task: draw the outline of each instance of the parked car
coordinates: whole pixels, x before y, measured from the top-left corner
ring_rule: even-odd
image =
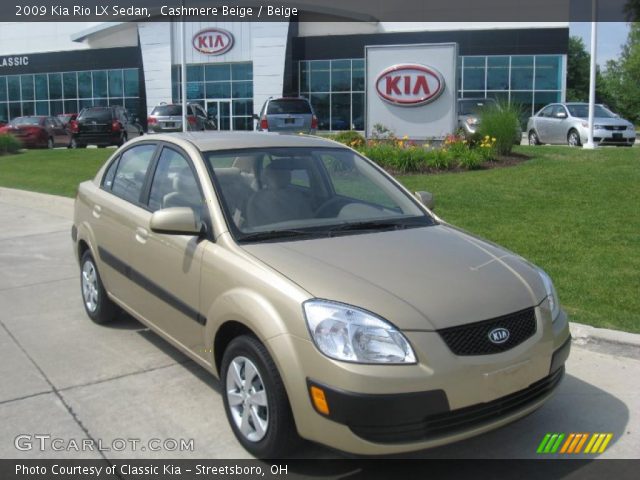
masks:
[[[467,98],[458,100],[458,129],[462,132],[465,137],[470,138],[479,130],[481,114],[484,108],[499,108],[499,105],[494,98]],[[514,137],[514,144],[520,144],[522,140],[522,127],[518,121],[515,126]]]
[[[142,128],[137,119],[131,116],[123,106],[111,106],[105,107],[101,106],[83,109],[75,120],[69,121],[69,129],[72,135],[71,148],[85,148],[89,143],[102,147],[113,145],[120,146],[128,140],[139,136],[143,134]]]
[[[0,118],[0,127],[4,127],[8,123],[6,119],[2,118]]]
[[[25,116],[14,118],[11,122],[0,129],[0,133],[8,133],[18,138],[25,148],[51,148],[63,146],[66,147],[70,144],[70,136],[62,124],[56,117],[40,116]]]
[[[547,144],[567,144],[571,146],[579,146],[588,141],[588,123],[589,107],[587,103],[554,103],[544,107],[535,115],[529,118],[527,125],[528,140],[530,145]],[[636,134],[634,124],[620,117],[602,105],[595,105],[594,116],[594,142],[601,145],[614,145],[631,147],[635,142]]]
[[[58,114],[57,117],[60,120],[64,127],[68,129],[71,121],[77,120],[78,114],[76,113],[66,113],[62,114]]]
[[[148,133],[158,133],[177,132],[182,131],[182,105],[178,104],[162,104],[155,107],[147,118]],[[188,114],[187,118],[189,131],[217,130],[215,123],[207,114],[199,104],[187,104],[187,110]]]
[[[568,322],[549,275],[517,255],[447,224],[433,213],[433,197],[425,191],[413,195],[377,165],[346,146],[318,137],[241,132],[159,135],[134,139],[115,152],[94,178],[79,185],[71,237],[80,267],[81,293],[86,314],[97,323],[111,322],[121,307],[220,379],[226,414],[237,440],[256,457],[279,457],[295,444],[298,436],[355,454],[386,454],[422,449],[477,435],[523,417],[541,406],[559,384],[570,347]],[[209,412],[193,412],[207,422]]]
[[[318,127],[318,120],[308,100],[304,98],[290,97],[283,98],[269,98],[264,104],[259,115],[253,118],[258,120],[256,130],[261,131],[299,133],[314,134]]]

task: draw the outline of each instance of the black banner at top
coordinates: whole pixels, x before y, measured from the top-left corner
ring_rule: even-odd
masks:
[[[292,0],[99,0],[5,0],[0,3],[0,22],[97,22],[167,21],[325,21],[404,22],[527,22],[562,22],[595,20],[601,22],[636,21],[640,20],[640,2],[636,0]]]

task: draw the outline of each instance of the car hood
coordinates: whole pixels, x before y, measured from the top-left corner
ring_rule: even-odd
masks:
[[[546,295],[539,275],[532,265],[512,253],[446,225],[298,241],[242,245],[245,250],[284,275],[314,296],[357,306],[378,314],[404,330],[434,330],[492,318],[537,305]]]
[[[626,120],[621,118],[599,117],[594,117],[594,124],[610,126],[633,126],[630,122]],[[589,118],[575,117],[586,122]]]

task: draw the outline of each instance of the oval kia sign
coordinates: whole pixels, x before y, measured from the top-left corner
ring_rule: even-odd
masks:
[[[201,53],[208,55],[220,55],[226,53],[233,47],[234,41],[233,35],[229,32],[225,30],[217,28],[210,28],[208,29],[202,30],[194,35],[192,42],[194,48]]]
[[[434,101],[443,91],[445,87],[444,77],[435,68],[417,64],[398,64],[390,67],[382,71],[378,76],[375,83],[375,87],[378,94],[382,99],[390,103],[401,106],[419,106]]]

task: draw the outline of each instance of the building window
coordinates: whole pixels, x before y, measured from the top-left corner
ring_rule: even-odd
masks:
[[[9,120],[24,115],[56,115],[64,113],[77,113],[83,108],[102,105],[122,105],[134,115],[140,115],[139,80],[138,68],[126,69],[41,73],[37,74],[0,76],[0,119]]]
[[[489,97],[518,104],[522,107],[522,118],[523,122],[540,108],[549,103],[558,102],[563,99],[563,87],[564,64],[562,55],[515,55],[511,56],[463,56],[458,58],[458,93],[460,98],[485,98]]]
[[[240,63],[222,63],[187,65],[187,76],[186,95],[188,102],[200,104],[215,121],[219,130],[253,130],[253,65],[250,61]],[[178,104],[181,100],[180,66],[172,66],[172,101]]]
[[[318,130],[364,130],[364,59],[340,59],[338,60],[312,60],[299,62],[299,96],[308,98],[318,119]]]

